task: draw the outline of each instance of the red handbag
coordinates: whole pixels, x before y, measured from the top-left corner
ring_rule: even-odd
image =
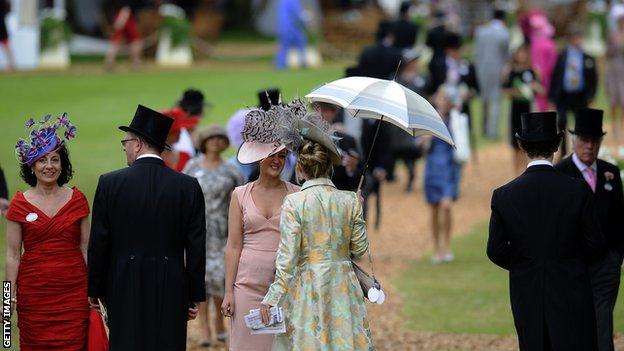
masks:
[[[87,351],[108,351],[108,338],[104,323],[101,315],[96,309],[90,308],[89,322],[87,338]]]

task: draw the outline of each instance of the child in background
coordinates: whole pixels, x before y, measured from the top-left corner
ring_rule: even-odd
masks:
[[[535,94],[542,94],[543,90],[532,67],[529,50],[527,46],[522,46],[513,53],[511,64],[511,69],[504,84],[504,92],[511,98],[510,119],[510,143],[514,150],[514,167],[517,175],[526,167],[525,158],[516,141],[515,134],[520,132],[521,126],[521,122],[520,118],[521,114],[531,112]]]

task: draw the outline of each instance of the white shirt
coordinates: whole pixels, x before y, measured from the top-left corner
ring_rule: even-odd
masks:
[[[135,159],[138,160],[142,158],[148,158],[146,157],[156,158],[162,160],[162,159],[159,155],[153,154],[144,154],[139,156]]]
[[[586,181],[589,183],[591,182],[588,178],[586,170],[591,167],[592,168],[594,172],[594,176],[598,175],[597,174],[597,165],[596,161],[590,166],[588,166],[580,160],[576,154],[577,153],[573,153],[572,155],[572,159],[574,163],[579,170],[582,174]]]
[[[535,160],[528,163],[527,168],[534,166],[544,165],[551,166],[552,168],[553,164],[551,161],[547,160]]]

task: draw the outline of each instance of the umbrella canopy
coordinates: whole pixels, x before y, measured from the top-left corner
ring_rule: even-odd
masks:
[[[378,119],[392,123],[414,136],[423,135],[431,135],[439,138],[450,144],[454,145],[450,132],[435,109],[426,99],[395,81],[366,77],[348,77],[325,84],[315,89],[305,96],[312,102],[325,102],[341,106],[351,113],[354,117]]]

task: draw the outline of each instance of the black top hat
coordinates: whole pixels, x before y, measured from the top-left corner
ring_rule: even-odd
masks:
[[[258,94],[259,105],[263,110],[268,111],[271,107],[271,106],[279,104],[280,97],[281,91],[277,88],[269,88],[258,91],[257,96]]]
[[[520,133],[516,133],[515,136],[519,140],[527,142],[537,142],[553,140],[562,136],[564,132],[558,132],[557,123],[557,116],[556,112],[534,112],[532,113],[523,113],[521,116],[521,129]]]
[[[204,96],[199,90],[191,89],[187,89],[183,94],[182,99],[177,103],[181,108],[187,112],[192,115],[196,115],[201,114],[204,106]]]
[[[599,138],[607,134],[602,130],[603,114],[603,110],[593,109],[587,108],[583,108],[575,111],[575,130],[569,130],[572,134],[589,137]]]
[[[457,49],[462,47],[463,42],[462,38],[459,34],[451,32],[449,32],[445,35],[444,42],[444,47],[446,48],[450,48]]]
[[[130,126],[120,126],[119,129],[126,132],[130,132],[146,138],[155,145],[169,150],[172,148],[165,142],[174,120],[158,112],[139,104],[137,108],[133,119]]]

